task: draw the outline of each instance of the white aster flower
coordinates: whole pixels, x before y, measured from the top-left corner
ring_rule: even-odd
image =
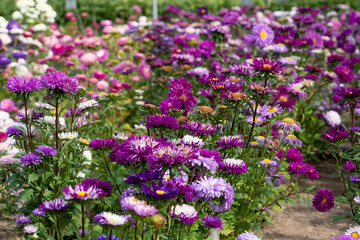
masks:
[[[64,133],[59,133],[59,135],[58,135],[60,139],[70,139],[68,140],[74,139],[78,137],[78,133],[76,132],[62,132]]]
[[[341,119],[340,114],[335,111],[331,110],[327,112],[324,115],[324,117],[327,123],[332,127],[336,127],[340,125],[341,123]]]

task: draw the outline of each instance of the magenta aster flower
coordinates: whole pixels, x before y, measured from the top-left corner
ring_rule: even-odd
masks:
[[[217,128],[209,123],[201,123],[194,121],[188,121],[184,124],[180,126],[188,130],[192,133],[196,135],[202,134],[206,135],[210,135],[215,133]]]
[[[41,157],[40,155],[34,153],[30,153],[26,155],[23,155],[20,159],[20,163],[24,166],[26,166],[30,164],[37,164],[39,162],[41,163],[42,162]]]
[[[74,186],[74,189],[71,185],[67,187],[62,189],[63,193],[64,196],[66,200],[71,199],[77,199],[82,200],[95,199],[104,195],[107,195],[107,193],[93,185],[86,185],[78,184]]]
[[[219,152],[217,151],[209,150],[205,149],[201,149],[197,151],[196,151],[195,155],[190,161],[192,165],[193,166],[197,165],[202,166],[207,169],[211,171],[214,174],[216,171],[217,167],[218,167],[221,160],[221,156]]]
[[[244,147],[244,142],[241,136],[223,136],[219,138],[218,139],[216,142],[216,147],[224,148],[231,147],[239,146]]]
[[[60,198],[49,201],[43,201],[40,205],[39,207],[41,211],[61,211],[66,209],[70,206],[68,206],[71,202],[65,200],[61,198]]]
[[[354,171],[355,170],[355,166],[353,162],[350,160],[348,160],[343,167],[345,169],[349,171]]]
[[[6,134],[9,136],[22,136],[26,134],[21,130],[13,126],[12,126],[8,128],[7,127]]]
[[[213,215],[205,215],[205,217],[201,219],[204,223],[205,227],[210,228],[218,229],[222,229],[223,227],[223,223],[221,218],[217,216]]]
[[[123,225],[127,223],[129,219],[129,217],[125,215],[118,215],[113,213],[107,212],[103,212],[94,216],[94,221],[97,222],[102,225],[109,225],[116,226]]]
[[[262,72],[275,73],[279,72],[281,65],[281,63],[275,60],[273,60],[262,58],[254,58],[252,63],[251,66],[252,66],[254,70]]]
[[[76,94],[78,91],[78,83],[76,79],[74,78],[69,77],[64,73],[63,73],[59,71],[55,72],[49,72],[41,77],[40,80],[40,86],[43,88],[47,88],[52,92],[56,90],[59,90],[68,93]]]
[[[36,149],[37,152],[41,152],[39,153],[43,156],[55,156],[57,153],[56,149],[55,149],[51,147],[46,145],[41,145],[43,146],[38,146]]]
[[[165,127],[177,130],[178,128],[179,130],[179,124],[176,118],[162,114],[157,114],[155,115],[149,116],[147,120],[146,127],[148,128],[161,127]]]
[[[162,113],[167,114],[168,114],[170,110],[179,110],[183,107],[182,102],[180,99],[174,97],[170,97],[170,98],[163,100],[159,105],[159,107]]]
[[[40,216],[44,216],[45,214],[46,213],[38,208],[35,209],[31,212],[35,215]]]
[[[181,205],[172,206],[170,210],[170,216],[174,218],[176,218],[183,222],[185,224],[191,224],[200,218],[196,215],[198,215],[198,213],[194,207],[186,204],[183,204]]]
[[[151,69],[149,65],[145,63],[141,63],[139,66],[139,72],[141,76],[147,79],[151,77]]]
[[[353,70],[346,66],[340,65],[339,65],[335,67],[334,71],[338,76],[338,78],[341,83],[345,83],[352,82],[354,78],[354,75]]]
[[[223,172],[239,174],[244,173],[248,171],[248,168],[243,160],[231,158],[225,158],[220,165],[219,170]]]
[[[41,88],[39,80],[35,78],[26,79],[23,77],[18,77],[12,76],[7,82],[7,87],[9,91],[17,93],[24,93],[38,90]]]
[[[97,179],[88,178],[84,180],[80,183],[84,186],[94,186],[99,189],[103,190],[107,195],[110,195],[112,192],[112,186],[110,182],[108,181],[101,181],[98,179]]]
[[[236,23],[238,21],[239,17],[239,13],[234,11],[230,11],[226,13],[223,17],[221,21],[222,24],[227,25],[232,25]]]
[[[261,23],[257,23],[252,29],[252,35],[255,40],[255,44],[261,47],[265,47],[272,44],[274,39],[274,33],[272,29],[266,24]]]
[[[358,88],[355,86],[348,88],[341,87],[336,89],[335,92],[337,95],[342,97],[350,99],[357,98],[359,95],[360,97],[360,88]]]
[[[338,127],[340,128],[330,128],[330,131],[328,131],[324,133],[321,135],[322,137],[331,141],[334,142],[339,140],[348,138],[350,135],[350,134],[347,130],[342,127]]]
[[[312,202],[314,207],[319,211],[321,212],[325,212],[330,210],[334,205],[334,196],[332,192],[328,189],[320,189],[315,196],[315,197]]]
[[[92,140],[89,145],[89,148],[97,149],[104,148],[112,148],[117,145],[117,143],[115,139],[111,138],[107,139],[103,139],[99,138],[99,139]]]
[[[295,148],[289,148],[287,151],[287,153],[286,158],[292,162],[303,162],[303,156],[300,150],[299,150]]]

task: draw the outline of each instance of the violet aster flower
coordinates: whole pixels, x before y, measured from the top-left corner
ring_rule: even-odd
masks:
[[[208,8],[206,6],[202,6],[202,7],[197,8],[197,12],[201,15],[206,15],[208,12]]]
[[[351,175],[353,176],[350,176],[350,181],[353,182],[360,182],[360,176],[355,175]]]
[[[205,145],[205,144],[201,138],[200,140],[200,138],[189,135],[185,135],[181,140],[182,145],[183,144],[186,145],[193,147],[204,147]]]
[[[156,198],[158,200],[161,198],[166,198],[168,199],[175,198],[178,193],[178,189],[176,188],[172,188],[172,185],[163,181],[160,181],[157,186],[156,184],[153,180],[152,183],[151,187],[143,183],[141,185],[141,190],[144,192],[145,196],[150,197]]]
[[[222,229],[223,227],[223,223],[221,218],[217,216],[213,215],[205,215],[205,217],[201,219],[204,223],[205,227],[217,229]]]
[[[174,97],[170,97],[170,98],[163,100],[159,105],[159,107],[162,113],[167,114],[168,114],[170,110],[180,110],[182,107],[182,101],[179,99]]]
[[[66,201],[62,198],[57,198],[59,199],[56,199],[48,201],[43,201],[41,205],[40,203],[39,209],[40,207],[40,211],[61,211],[66,209],[70,206],[67,206],[72,202]]]
[[[280,121],[276,121],[274,124],[274,125],[282,128],[286,130],[292,131],[296,131],[300,132],[301,130],[300,124],[299,126],[293,119],[289,118],[285,118]]]
[[[7,82],[7,87],[9,91],[17,93],[24,93],[38,90],[41,88],[40,85],[39,80],[35,78],[26,79],[23,77],[18,77],[12,76]]]
[[[349,171],[354,171],[355,170],[355,166],[353,162],[350,160],[348,160],[343,167],[345,169]]]
[[[243,160],[231,158],[225,158],[220,165],[219,170],[223,172],[239,174],[244,173],[248,171],[248,168]]]
[[[235,24],[238,20],[239,19],[239,15],[238,12],[232,11],[230,11],[226,13],[223,17],[221,21],[222,24],[227,25],[231,25]]]
[[[162,114],[157,114],[155,115],[149,116],[147,120],[146,127],[148,128],[161,127],[165,127],[177,130],[178,128],[179,130],[179,124],[176,118]]]
[[[244,142],[241,136],[223,136],[219,138],[218,139],[216,142],[216,147],[223,148],[239,146],[244,147]]]
[[[254,234],[255,233],[245,231],[245,233],[243,233],[237,236],[237,240],[262,240]]]
[[[76,79],[74,78],[69,77],[64,73],[63,73],[59,71],[55,72],[49,72],[41,77],[40,80],[40,84],[42,88],[48,88],[52,94],[53,91],[57,91],[59,90],[68,93],[76,94],[78,91],[78,83]]]
[[[321,212],[325,212],[330,210],[334,205],[334,196],[332,192],[328,189],[320,189],[315,196],[315,197],[312,202],[314,207],[319,211]]]
[[[355,86],[348,88],[341,87],[336,89],[335,92],[337,95],[345,98],[352,99],[357,97],[360,96],[360,88],[358,88]]]
[[[32,234],[36,233],[38,229],[35,225],[31,224],[28,225],[27,225],[23,228],[23,232],[28,234]]]
[[[43,156],[55,156],[57,153],[56,149],[55,149],[51,147],[46,145],[41,145],[43,146],[38,146],[36,149],[37,152],[41,152],[39,153]]]
[[[107,193],[103,191],[104,190],[98,188],[94,185],[86,185],[78,184],[74,186],[74,189],[71,185],[67,187],[62,189],[64,197],[66,200],[71,199],[77,199],[82,200],[95,199],[104,195],[107,195]]]
[[[97,222],[102,225],[108,225],[117,226],[126,224],[128,221],[128,216],[124,215],[118,215],[113,213],[107,212],[103,212],[94,216],[94,221]]]
[[[99,237],[92,239],[95,240],[119,240],[121,239],[114,234],[113,235],[112,233],[111,238],[109,237],[111,236],[101,235]]]
[[[269,166],[277,166],[278,162],[274,160],[270,159],[266,159],[268,158],[264,159],[258,162],[262,165]]]
[[[280,71],[281,63],[275,60],[273,60],[262,58],[255,58],[252,63],[251,65],[255,71],[271,73],[276,73]]]
[[[287,151],[287,153],[286,158],[292,162],[303,162],[303,156],[300,150],[299,150],[295,148],[289,148]]]
[[[216,170],[218,167],[221,160],[221,156],[219,152],[217,151],[210,150],[204,149],[198,149],[200,150],[196,151],[195,155],[190,161],[192,165],[192,166],[197,165],[202,166],[209,170],[214,174],[216,171]]]
[[[192,147],[183,145],[176,146],[167,144],[167,145],[163,144],[165,145],[159,147],[156,149],[154,149],[152,154],[146,157],[146,161],[147,161],[152,169],[156,169],[165,163],[166,164],[170,166],[174,164],[183,163],[185,164],[193,157],[194,151]]]
[[[96,149],[105,148],[112,148],[117,145],[117,143],[115,139],[111,138],[107,139],[103,139],[99,138],[100,139],[95,139],[90,142],[89,147],[90,148]]]
[[[357,226],[350,227],[346,230],[345,235],[345,236],[350,237],[354,238],[353,239],[347,238],[341,238],[341,239],[339,238],[338,240],[350,240],[359,239],[360,237],[360,227],[359,225],[355,225]]]
[[[124,61],[117,65],[112,69],[113,72],[118,73],[127,74],[132,72],[136,70],[136,65],[131,62],[127,61]]]
[[[153,180],[162,180],[162,172],[157,170],[155,171],[145,170],[144,173],[132,174],[126,177],[125,179],[125,183],[130,184],[136,184]]]
[[[190,131],[192,133],[196,135],[202,134],[206,135],[210,135],[215,133],[217,129],[215,129],[217,128],[209,123],[201,123],[194,121],[188,121],[184,123],[186,124],[182,124],[181,127],[186,129]]]
[[[13,126],[12,126],[8,128],[7,127],[6,134],[9,136],[22,136],[26,134],[21,130]]]
[[[15,222],[18,224],[28,223],[32,222],[30,217],[27,217],[23,215],[19,216],[19,217],[15,219]]]
[[[101,181],[98,179],[97,179],[88,178],[84,180],[80,183],[84,186],[94,186],[102,190],[109,195],[112,193],[112,186],[110,182],[108,181]]]
[[[350,235],[340,235],[335,239],[336,238],[332,238],[329,240],[354,240],[358,239]],[[356,236],[360,235],[356,232],[353,232],[358,235],[354,235]]]
[[[330,128],[330,131],[328,131],[322,134],[321,136],[326,139],[331,140],[329,141],[335,142],[339,140],[348,138],[350,135],[350,134],[347,130],[342,127],[338,127],[340,128]]]
[[[267,24],[259,23],[255,25],[252,30],[252,35],[255,40],[255,44],[261,47],[265,47],[272,44],[274,39],[274,32]]]
[[[340,65],[339,65],[335,67],[334,71],[338,76],[338,78],[341,83],[345,83],[352,82],[354,78],[354,75],[353,70],[346,66]]]
[[[39,162],[41,163],[42,162],[41,157],[40,155],[34,153],[30,153],[26,155],[23,155],[20,159],[20,163],[24,166],[26,166],[30,164],[37,164]]]
[[[139,204],[134,207],[134,210],[137,215],[145,217],[153,215],[157,213],[158,211],[154,206],[142,204]]]
[[[37,208],[32,211],[34,215],[40,216],[44,216],[45,214],[46,213],[38,208]]]
[[[196,215],[198,215],[198,213],[194,207],[186,204],[183,204],[181,205],[172,206],[170,210],[170,216],[174,218],[176,218],[183,222],[185,224],[191,224],[200,218]]]

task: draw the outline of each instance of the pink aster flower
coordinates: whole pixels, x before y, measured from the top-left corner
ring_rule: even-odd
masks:
[[[0,110],[7,112],[11,112],[13,110],[14,106],[14,102],[10,99],[3,99],[0,103]]]

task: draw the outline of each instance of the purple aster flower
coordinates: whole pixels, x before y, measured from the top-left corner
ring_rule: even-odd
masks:
[[[279,113],[282,113],[283,111],[283,109],[278,105],[274,106],[263,106],[261,110],[261,115],[264,117],[270,117],[270,118],[274,116]]]
[[[26,225],[23,229],[23,233],[32,234],[36,233],[38,229],[39,228],[32,224],[28,224],[30,225]]]
[[[77,79],[69,77],[64,73],[63,73],[59,71],[56,72],[49,72],[41,77],[40,80],[40,84],[42,88],[49,88],[49,89],[51,93],[56,90],[59,90],[68,93],[76,94],[79,91]]]
[[[37,208],[35,209],[31,212],[34,212],[32,213],[38,216],[44,216],[45,214],[46,213],[38,208]]]
[[[23,77],[18,77],[12,76],[7,82],[7,87],[9,91],[17,93],[24,93],[33,91],[38,90],[41,88],[40,85],[39,80],[35,78],[26,79]]]
[[[63,193],[64,196],[66,200],[71,199],[77,199],[82,200],[95,199],[104,195],[107,195],[107,193],[103,191],[104,190],[98,188],[94,185],[87,185],[78,184],[74,186],[74,189],[71,185],[67,187],[62,189]]]
[[[107,139],[103,139],[99,138],[99,139],[92,140],[89,145],[89,148],[98,149],[105,147],[103,148],[112,148],[117,145],[117,143],[115,139],[111,138]]]
[[[322,137],[331,141],[334,142],[339,140],[348,138],[350,135],[350,134],[347,130],[342,127],[338,127],[340,128],[330,128],[330,131],[328,131],[324,133],[321,135]]]
[[[102,190],[109,195],[112,193],[112,186],[110,182],[108,181],[101,181],[98,179],[96,179],[88,178],[84,180],[80,183],[84,186],[89,186],[87,187],[94,186],[97,188]]]
[[[351,99],[360,96],[360,88],[358,88],[355,86],[348,88],[341,87],[336,89],[335,92],[337,95],[342,97]]]
[[[216,171],[217,167],[218,167],[221,160],[221,156],[219,152],[217,151],[210,150],[204,149],[198,149],[200,150],[196,151],[195,156],[191,160],[190,159],[192,166],[197,165],[202,166],[209,170],[214,174]]]
[[[132,72],[136,70],[136,65],[133,63],[128,61],[124,61],[117,65],[112,69],[113,72],[118,73],[127,74]]]
[[[354,75],[353,70],[346,66],[340,65],[339,65],[335,67],[334,71],[338,76],[338,78],[341,83],[345,83],[352,82],[354,78]]]
[[[37,164],[39,162],[41,163],[42,162],[41,157],[40,155],[34,153],[30,153],[26,155],[23,155],[20,159],[20,163],[24,166],[26,166],[30,164]]]
[[[36,149],[37,152],[41,152],[39,153],[43,156],[55,156],[57,153],[56,149],[55,149],[51,147],[46,145],[41,145],[43,146],[38,146]]]
[[[28,223],[32,222],[30,217],[27,217],[23,215],[19,216],[19,217],[15,219],[15,222],[18,224]]]
[[[170,166],[174,165],[172,164],[182,163],[186,164],[193,156],[194,152],[193,148],[189,146],[182,145],[176,146],[167,144],[167,145],[160,146],[159,148],[155,149],[154,150],[152,154],[146,157],[146,161],[150,164],[151,169],[156,169],[165,163],[166,164]]]
[[[179,110],[183,107],[182,102],[180,99],[174,97],[170,97],[170,98],[163,100],[159,105],[159,107],[162,113],[167,114],[168,114],[170,110]]]
[[[244,142],[241,136],[223,136],[219,138],[218,139],[216,142],[216,147],[221,148],[233,147],[238,146],[244,147]]]
[[[168,96],[170,97],[174,97],[180,99],[184,107],[188,110],[196,106],[197,102],[197,100],[195,96],[191,93],[192,88],[192,84],[184,78],[179,78],[181,79],[174,79],[170,81],[169,87],[169,91]]]
[[[330,210],[334,205],[334,196],[332,192],[328,189],[320,189],[315,196],[315,197],[312,202],[314,207],[319,211],[321,212],[325,212]]]
[[[202,6],[202,7],[197,8],[197,12],[201,15],[206,15],[208,12],[208,8],[206,6]]]
[[[348,237],[352,237],[354,239],[359,239],[360,237],[360,226],[358,225],[357,225],[349,227],[346,231],[345,234]],[[344,238],[345,240],[350,238]]]
[[[304,36],[305,39],[310,40],[308,41],[312,43],[311,44],[312,48],[322,48],[323,46],[323,41],[322,36],[318,33],[317,33],[314,31],[311,31],[307,32]]]
[[[293,119],[289,118],[285,118],[280,121],[276,121],[274,124],[274,125],[282,128],[286,130],[292,131],[296,131],[300,132],[301,130],[300,124],[299,126]]]
[[[318,179],[319,179],[319,174],[315,167],[309,164],[310,163],[305,163],[304,162],[303,167],[305,170],[305,175],[312,181]]]
[[[258,162],[262,165],[269,166],[277,166],[278,162],[274,160],[266,158],[267,159],[264,159]]]
[[[237,236],[237,240],[262,240],[254,234],[255,233],[245,231],[245,233],[243,233]]]
[[[225,158],[220,165],[219,170],[223,172],[239,174],[244,173],[248,171],[248,168],[243,160],[231,158]]]
[[[349,171],[354,171],[355,170],[355,166],[353,162],[350,160],[348,160],[343,167],[345,169]]]
[[[238,21],[239,17],[239,13],[234,11],[230,11],[226,13],[223,17],[221,21],[222,24],[227,25],[232,25],[236,23]]]
[[[302,162],[291,162],[288,168],[289,173],[293,175],[300,175],[298,176],[305,175],[307,172],[306,165]]]
[[[300,150],[299,150],[295,148],[290,148],[287,150],[287,154],[286,157],[289,161],[290,159],[290,163],[293,162],[301,162],[302,164],[303,160],[303,156]]]
[[[153,180],[152,183],[151,187],[150,187],[144,183],[141,184],[141,190],[144,192],[145,196],[150,197],[156,198],[158,200],[161,198],[166,198],[168,199],[175,198],[178,193],[178,189],[176,188],[172,188],[172,185],[169,183],[165,183],[164,181],[160,181],[157,186]]]
[[[296,65],[297,63],[297,59],[293,57],[280,57],[279,59],[280,63],[285,64],[292,65]]]
[[[207,135],[211,135],[215,133],[217,129],[215,129],[217,128],[209,123],[201,123],[194,121],[188,121],[184,124],[180,126],[188,130],[192,133],[196,135],[202,134]]]
[[[205,217],[201,219],[204,223],[205,227],[210,228],[218,229],[222,229],[223,227],[223,223],[221,218],[217,216],[213,215],[205,215]]]
[[[40,211],[61,211],[66,209],[70,206],[67,206],[72,202],[66,201],[62,198],[58,198],[50,201],[43,201],[41,205],[40,203],[39,209],[40,207]]]
[[[252,29],[252,35],[255,40],[255,44],[261,47],[265,47],[272,44],[274,39],[274,33],[272,29],[266,24],[261,23],[257,23]]]
[[[155,115],[149,116],[147,120],[146,127],[148,128],[161,127],[165,127],[177,130],[178,128],[179,130],[179,124],[176,118],[162,114],[157,114]]]
[[[352,175],[350,177],[350,181],[353,182],[360,182],[360,176]]]
[[[275,60],[273,60],[262,58],[254,58],[252,63],[251,66],[252,66],[254,70],[261,72],[275,73],[279,72],[281,65],[281,63]]]
[[[9,136],[22,136],[26,134],[21,130],[13,126],[12,126],[8,128],[7,127],[6,134]]]
[[[99,236],[99,237],[92,239],[95,240],[120,240],[120,238],[113,234],[112,234],[110,239],[110,236],[102,235]]]
[[[176,218],[183,222],[185,224],[191,224],[200,218],[196,215],[198,215],[198,213],[194,207],[186,204],[183,204],[181,205],[172,206],[170,210],[170,216],[174,218]]]
[[[94,220],[95,222],[99,222],[99,224],[104,225],[104,224],[107,225],[117,226],[126,224],[128,221],[128,216],[124,215],[118,215],[113,213],[107,212],[103,212],[94,216]]]
[[[157,213],[158,211],[154,206],[142,204],[139,204],[134,207],[134,210],[137,215],[145,217],[153,215]]]
[[[125,183],[130,184],[136,184],[153,180],[162,180],[162,172],[157,170],[155,171],[145,170],[144,173],[132,174],[126,177],[125,179]]]

